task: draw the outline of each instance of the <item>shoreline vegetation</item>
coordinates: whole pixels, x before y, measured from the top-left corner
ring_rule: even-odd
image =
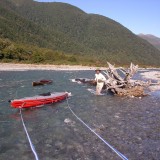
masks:
[[[107,61],[111,63],[112,64],[116,64],[117,67],[121,66],[124,67],[128,67],[131,61],[135,64],[138,65],[143,68],[159,68],[160,66],[160,65],[156,65],[153,63],[144,63],[146,62],[141,63],[140,61],[134,60],[135,59],[131,55],[127,58],[119,59],[118,57],[114,57],[114,53],[111,57],[111,55],[102,56],[100,53],[98,56],[93,54],[94,55],[86,54],[79,54],[67,53],[60,51],[50,49],[46,48],[39,48],[38,46],[34,46],[26,44],[21,44],[13,42],[8,39],[4,39],[0,38],[0,63],[5,63],[10,64],[8,63],[17,64],[25,64],[42,65],[69,66],[86,66],[90,68],[95,67],[108,67]],[[126,59],[128,60],[126,61],[123,60]]]

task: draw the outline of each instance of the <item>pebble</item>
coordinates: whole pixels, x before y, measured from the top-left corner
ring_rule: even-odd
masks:
[[[67,117],[64,121],[66,124],[73,122],[68,118]]]
[[[116,118],[121,118],[117,115],[113,116]]]
[[[52,147],[52,145],[48,144],[46,144],[46,147]]]
[[[67,117],[64,121],[64,123],[68,124],[66,125],[74,126],[75,124],[75,122],[68,118]]]

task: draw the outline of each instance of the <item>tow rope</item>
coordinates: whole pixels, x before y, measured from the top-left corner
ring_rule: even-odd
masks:
[[[23,127],[27,137],[27,139],[28,139],[30,146],[30,147],[35,157],[35,160],[39,160],[37,153],[29,135],[29,134],[26,127],[24,122],[23,115],[22,115],[22,111],[21,111],[22,110],[22,107],[18,109],[20,110],[20,117],[21,117],[21,120],[23,125]],[[23,105],[22,105],[23,106]]]
[[[122,159],[124,160],[128,160],[124,155],[117,150],[112,146],[105,140],[97,133],[85,123],[82,119],[77,116],[71,108],[68,101],[68,98],[66,98],[68,107],[72,114],[85,126],[93,133],[103,142],[113,151]]]

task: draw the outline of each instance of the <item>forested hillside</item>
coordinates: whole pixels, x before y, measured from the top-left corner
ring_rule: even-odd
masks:
[[[118,64],[127,64],[131,62],[140,64],[145,65],[160,66],[160,52],[150,44],[144,40],[135,35],[129,30],[117,22],[106,17],[99,15],[92,14],[88,14],[78,8],[68,4],[62,3],[53,2],[47,3],[42,3],[31,0],[0,0],[0,37],[4,39],[8,39],[17,44],[21,44],[21,46],[24,44],[31,45],[36,47],[45,48],[51,49],[53,52],[62,53],[67,56],[67,54],[76,57],[82,57],[87,59],[94,64],[104,64],[108,61]]]

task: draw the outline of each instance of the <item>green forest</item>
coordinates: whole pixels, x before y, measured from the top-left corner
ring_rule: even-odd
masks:
[[[32,63],[66,64],[77,64],[88,65],[105,66],[107,61],[120,65],[127,65],[131,62],[144,66],[160,66],[160,51],[144,40],[134,34],[122,25],[115,21],[104,16],[93,14],[88,14],[76,7],[65,3],[51,2],[53,3],[42,3],[31,0],[0,0],[0,61],[5,62]]]
[[[62,64],[77,65],[77,64],[81,65],[85,65],[90,66],[95,65],[100,66],[99,62],[95,60],[92,58],[86,56],[84,57],[80,55],[68,54],[66,54],[60,51],[53,51],[52,49],[42,48],[37,47],[29,45],[19,44],[14,43],[7,39],[4,39],[0,38],[0,62],[6,62],[25,63],[50,64],[55,64],[57,65]]]

